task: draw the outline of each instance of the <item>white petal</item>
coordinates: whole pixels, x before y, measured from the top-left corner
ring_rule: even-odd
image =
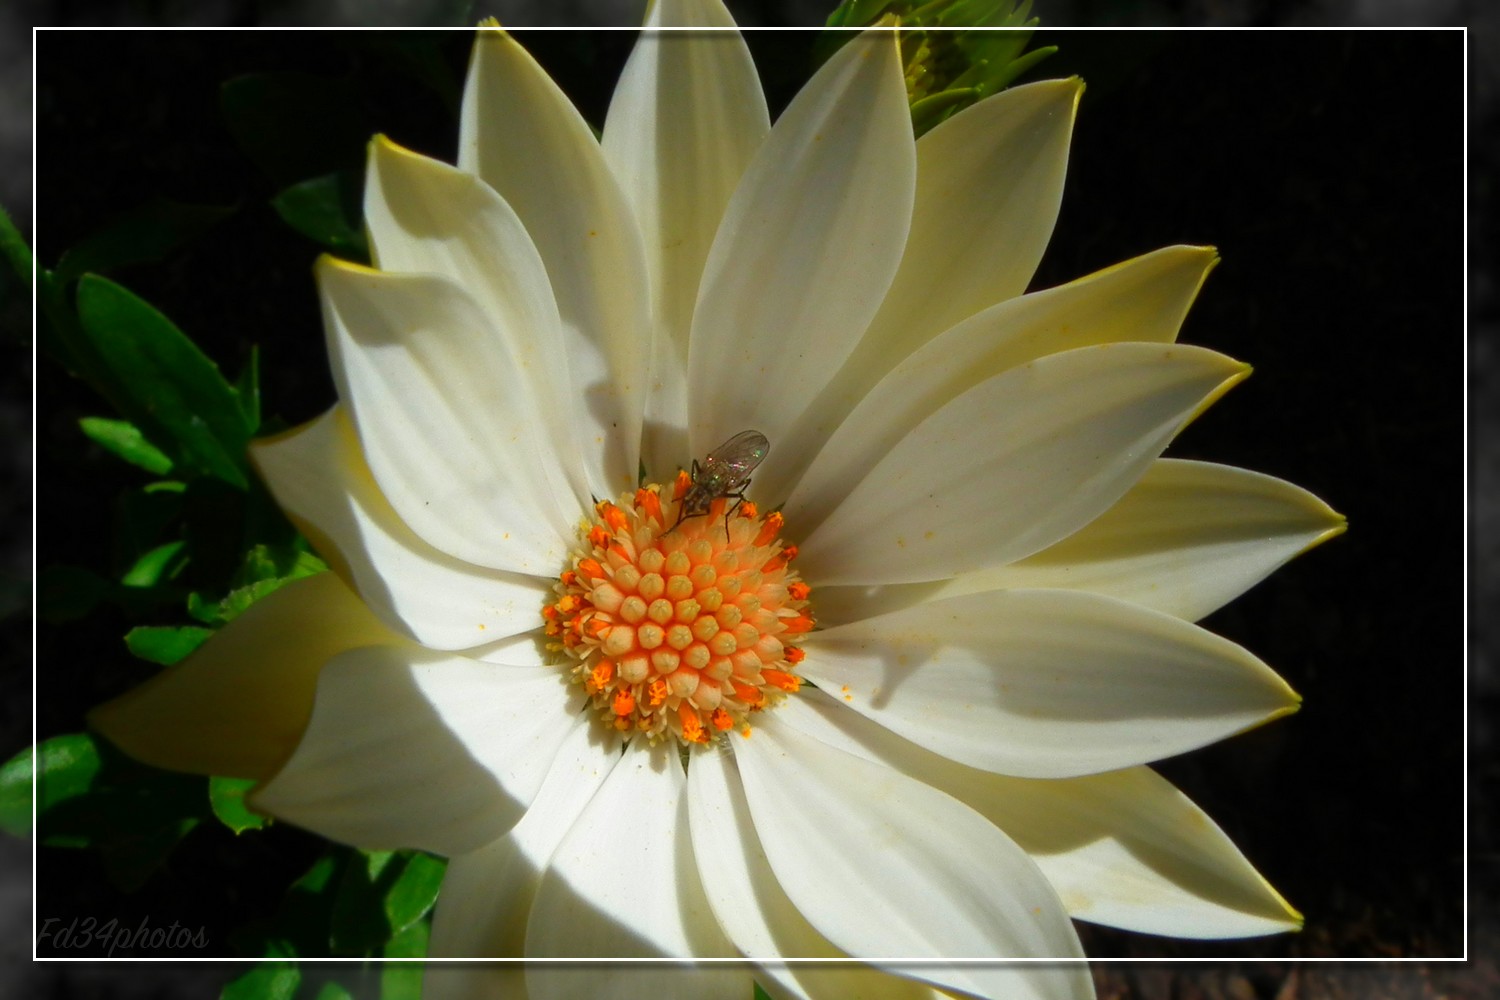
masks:
[[[495,191],[471,174],[404,149],[379,136],[371,142],[365,197],[365,216],[378,266],[387,271],[441,274],[463,288],[490,322],[495,338],[493,348],[518,378],[503,390],[518,395],[507,401],[509,411],[533,422],[532,433],[545,442],[549,467],[582,504],[588,503],[591,481],[581,461],[568,367],[569,360],[557,307],[543,262],[519,218]]]
[[[607,1000],[751,1000],[753,993],[752,976],[747,968],[732,964],[656,963],[620,963],[608,963],[527,965],[526,970],[529,1000],[577,1000],[581,998]],[[493,1000],[513,1000],[506,994],[498,996]]]
[[[729,12],[716,0],[658,0],[649,10],[647,22],[616,87],[600,145],[631,206],[643,236],[654,305],[655,346],[647,403],[643,458],[650,478],[666,477],[687,460],[687,366],[689,329],[704,262],[728,200],[756,148],[769,130],[768,112],[753,62]],[[730,30],[684,33],[652,30],[673,24]]]
[[[570,415],[580,426],[579,440],[590,454],[590,468],[603,467],[605,480],[592,486],[596,495],[611,496],[635,484],[652,332],[647,271],[640,231],[587,123],[531,56],[504,31],[481,31],[476,41],[462,108],[458,164],[490,184],[518,214],[540,253],[561,314],[572,385]]]
[[[573,957],[708,956],[733,954],[708,908],[692,857],[683,792],[687,783],[674,745],[648,749],[632,744],[562,840],[542,879],[527,931],[527,955],[533,957]],[[530,978],[533,995],[542,996],[534,967]]]
[[[319,673],[330,659],[347,650],[382,644],[405,646],[409,642],[387,628],[336,573],[322,573],[289,581],[252,604],[187,658],[156,673],[149,681],[90,711],[89,725],[139,760],[166,769],[206,775],[264,778],[274,773],[294,751],[311,717]]]
[[[897,274],[862,351],[874,349],[898,360],[942,330],[994,304],[1021,294],[1029,283],[1049,241],[1060,205],[1074,118],[1083,87],[1080,79],[1047,80],[1008,89],[976,104],[932,129],[917,142],[917,188],[911,233]]]
[[[341,654],[322,669],[311,721],[300,745],[282,770],[252,795],[255,807],[336,840],[368,849],[418,848],[446,855],[461,854],[495,839],[518,820],[537,791],[579,711],[579,691],[554,668],[489,665],[459,657],[388,648],[369,648]]]
[[[618,740],[608,739],[601,744],[598,725],[588,714],[579,714],[563,742],[533,802],[519,822],[498,840],[450,860],[433,920],[429,956],[451,958],[507,957],[524,955],[526,926],[537,886],[553,852],[620,759]]]
[[[958,801],[899,772],[835,748],[801,732],[777,713],[766,713],[749,737],[732,741],[751,816],[770,865],[784,891],[810,923],[838,947],[855,956],[951,959],[1082,956],[1077,937],[1052,889],[1030,858],[989,821]],[[1007,998],[1089,994],[1087,967],[930,965],[903,967],[903,971],[948,989]],[[1060,993],[1058,979],[1065,980],[1071,990]]]
[[[947,578],[963,572],[1007,563],[1034,553],[1088,523],[1123,495],[1188,420],[1248,373],[1248,367],[1214,352],[1187,346],[1126,343],[1088,347],[1045,357],[983,381],[926,418],[880,459],[861,481],[838,483],[839,489],[797,490],[786,505],[787,522],[803,527],[819,521],[819,512],[833,509],[801,546],[801,572],[818,583],[898,583]]]
[[[558,459],[533,432],[536,415],[519,404],[527,398],[526,381],[498,350],[488,320],[458,286],[438,276],[388,274],[321,259],[318,269],[334,375],[343,402],[350,407],[366,460],[382,492],[409,527],[431,545],[467,563],[531,575],[556,573],[583,512],[571,491],[556,490],[552,473]]]
[[[1065,540],[1012,565],[961,576],[942,587],[942,596],[1005,588],[1060,588],[1086,590],[1119,598],[1191,621],[1201,619],[1249,589],[1291,558],[1343,532],[1345,520],[1312,494],[1277,478],[1234,467],[1160,458],[1132,490],[1100,517]]]
[[[689,360],[692,451],[699,457],[735,433],[754,426],[771,437],[773,463],[784,449],[793,457],[798,443],[783,434],[846,357],[874,313],[897,266],[910,221],[916,162],[895,34],[874,31],[849,42],[819,70],[784,113],[752,161],[732,198],[708,257],[693,322]]]
[[[525,987],[524,967],[512,964],[492,963],[458,963],[448,964],[429,962],[424,965],[421,996],[423,1000],[529,1000]]]
[[[858,402],[837,429],[819,427],[811,432],[829,438],[796,488],[800,496],[824,499],[824,506],[812,502],[800,516],[820,519],[837,499],[908,432],[949,401],[988,378],[1044,356],[1091,345],[1118,342],[1171,342],[1207,273],[1218,259],[1210,248],[1169,247],[1114,266],[1059,287],[1006,300],[964,320],[927,342],[894,368]],[[786,476],[789,485],[801,471],[783,462],[764,477],[768,495],[785,495],[774,476]]]
[[[962,574],[948,581],[878,587],[826,587],[818,589],[818,620],[826,626],[853,621],[935,599],[990,590],[1052,588],[1080,590],[1107,595],[1191,621],[1198,620],[1240,595],[1293,557],[1343,532],[1345,520],[1312,494],[1279,479],[1233,467],[1172,459],[1158,459],[1135,486],[1107,511],[1074,534],[1032,556],[1009,565]]]
[[[279,505],[386,624],[431,649],[466,649],[537,628],[539,610],[550,592],[546,580],[487,569],[457,560],[425,543],[401,520],[374,483],[345,410],[337,406],[323,416],[286,434],[252,443],[251,456]]]
[[[1011,775],[1046,778],[1067,777],[1126,767],[1195,749],[1294,710],[1300,701],[1283,680],[1245,649],[1178,619],[1110,598],[1073,591],[989,591],[925,603],[904,610],[809,634],[802,643],[808,654],[801,672],[814,683],[902,736],[962,763]]]
[[[1076,79],[1045,81],[1008,89],[969,108],[931,130],[917,141],[916,195],[911,228],[898,271],[879,310],[853,353],[789,436],[809,453],[788,465],[778,462],[762,474],[768,496],[781,497],[841,420],[892,367],[939,332],[1025,290],[1049,240],[1060,202],[1074,115],[1083,84]]]
[[[780,709],[795,726],[832,745],[896,769],[958,798],[995,823],[1033,857],[1056,889],[1072,917],[1141,932],[1191,938],[1235,938],[1282,932],[1300,927],[1300,917],[1260,875],[1212,820],[1164,779],[1145,766],[1069,779],[1030,779],[1000,775],[959,764],[899,737],[820,691],[809,691]]]
[[[810,925],[781,889],[765,857],[753,825],[733,754],[696,753],[689,768],[688,804],[694,851],[711,906],[726,934],[745,955],[766,960],[757,970],[757,979],[771,986],[772,995],[825,1000],[878,996],[885,1000],[933,1000],[935,993],[929,986],[854,964],[816,965],[775,961],[782,958],[848,958]]]
[[[1037,860],[1074,917],[1143,933],[1198,939],[1242,938],[1300,929],[1300,917],[1265,880],[1224,833],[1197,805],[1149,768],[1141,767],[1060,781],[1008,779],[1002,827]]]

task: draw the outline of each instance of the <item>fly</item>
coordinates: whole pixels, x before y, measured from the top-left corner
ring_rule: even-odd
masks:
[[[745,501],[744,493],[751,481],[751,473],[767,456],[770,446],[767,437],[759,431],[745,430],[735,435],[711,451],[701,464],[693,459],[689,486],[683,496],[674,528],[688,517],[708,515],[714,500],[722,498],[734,498],[736,503],[725,511],[725,525],[727,537],[729,515]]]

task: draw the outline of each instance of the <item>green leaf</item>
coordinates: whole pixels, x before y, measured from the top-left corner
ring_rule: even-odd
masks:
[[[25,837],[30,834],[32,826],[32,804],[34,748],[28,747],[0,767],[0,830],[15,837]]]
[[[757,981],[754,985],[754,1000],[773,1000],[770,996]]]
[[[363,113],[363,93],[350,81],[290,72],[245,75],[225,82],[220,91],[220,105],[227,127],[237,143],[278,188],[345,168],[353,168],[362,162],[365,144],[372,132]]]
[[[376,953],[389,941],[394,930],[384,910],[384,898],[399,877],[404,862],[392,852],[360,852],[352,863],[344,869],[334,902],[331,931],[331,944],[335,953],[346,955],[367,955]]]
[[[0,828],[17,836],[29,835],[32,825],[33,780],[34,774],[41,792],[36,802],[37,815],[41,816],[51,809],[88,791],[99,771],[101,763],[94,741],[87,734],[77,733],[55,737],[20,752],[0,769]]]
[[[344,871],[333,911],[332,944],[336,952],[350,955],[378,954],[420,922],[437,900],[447,862],[419,852],[369,852],[364,855],[364,864],[352,863]]]
[[[87,272],[106,272],[127,264],[160,261],[176,248],[196,238],[234,213],[238,206],[195,205],[158,197],[115,218],[62,254],[53,273],[60,281],[70,281]]]
[[[209,780],[209,794],[211,807],[216,817],[237,835],[249,829],[262,829],[269,822],[267,818],[250,810],[245,802],[245,795],[257,782],[253,779],[242,779],[214,776]]]
[[[406,862],[405,867],[385,897],[385,911],[391,927],[396,934],[400,934],[422,918],[431,910],[438,898],[446,869],[446,860],[415,851]]]
[[[131,653],[141,659],[163,665],[172,665],[182,660],[196,649],[213,634],[213,630],[195,626],[168,627],[141,626],[132,629],[125,637],[127,647]]]
[[[0,206],[0,256],[4,257],[23,286],[30,285],[34,279],[34,258],[26,241],[11,219],[9,213]]]
[[[241,409],[249,434],[253,436],[260,429],[261,419],[259,369],[259,352],[258,345],[252,345],[249,361],[236,381],[234,389],[240,403]]]
[[[349,990],[340,983],[331,980],[324,983],[315,996],[315,1000],[353,1000],[353,996]]]
[[[41,791],[36,804],[39,817],[64,802],[88,792],[102,766],[100,752],[92,737],[84,732],[53,737],[38,746],[36,777]]]
[[[272,199],[271,204],[283,220],[299,232],[337,254],[362,263],[368,263],[371,258],[362,220],[361,187],[362,174],[354,171],[342,171],[300,182],[283,190]]]
[[[381,1000],[420,1000],[424,967],[420,962],[388,962],[383,965],[381,971]],[[430,927],[426,922],[418,922],[391,939],[383,952],[383,958],[419,958],[426,957]]]
[[[890,4],[890,0],[845,0],[830,14],[825,23],[830,27],[860,27],[873,24]]]
[[[126,587],[141,588],[151,588],[172,577],[180,570],[185,560],[183,553],[186,543],[181,540],[158,545],[140,556],[124,574],[121,581]]]
[[[241,565],[235,574],[230,592],[220,600],[214,601],[198,592],[188,595],[188,611],[193,618],[210,624],[219,624],[232,620],[256,601],[291,581],[326,571],[328,565],[311,552],[291,545],[272,545],[258,544],[246,552]]]
[[[86,733],[56,737],[38,746],[37,840],[45,846],[96,849],[111,881],[126,892],[136,890],[160,867],[180,839],[206,816],[202,778],[170,773],[137,763]]]
[[[257,965],[229,982],[220,993],[220,1000],[292,1000],[301,981],[301,973],[295,964],[286,962],[265,962]]]
[[[86,275],[78,282],[77,309],[82,332],[114,378],[115,406],[150,439],[173,452],[175,460],[243,489],[247,486],[245,448],[251,433],[235,392],[222,377],[216,365],[161,313],[116,283],[94,275]]]
[[[330,927],[334,900],[342,872],[357,854],[351,849],[339,847],[329,850],[289,887],[274,915],[242,926],[231,935],[231,945],[237,953],[288,956],[324,956],[329,954]]]
[[[148,441],[136,426],[127,421],[98,417],[80,418],[79,425],[85,435],[106,450],[128,462],[156,475],[165,475],[172,470],[172,460]]]

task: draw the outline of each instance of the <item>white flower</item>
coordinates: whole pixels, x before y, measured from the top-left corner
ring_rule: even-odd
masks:
[[[1058,288],[1024,295],[1057,213],[1079,81],[1022,85],[975,105],[913,142],[894,35],[860,36],[821,68],[772,129],[749,54],[737,34],[643,34],[617,88],[601,142],[514,38],[485,31],[474,48],[456,168],[375,140],[365,210],[378,270],[323,259],[318,274],[340,403],[324,417],[254,450],[274,495],[338,571],[284,586],[232,623],[194,658],[96,714],[95,724],[133,754],[169,766],[267,778],[252,801],[282,819],[365,848],[421,848],[451,857],[430,943],[433,956],[748,956],[765,962],[672,978],[674,997],[749,997],[751,971],[777,996],[931,995],[931,988],[1008,998],[1092,996],[1085,965],[896,965],[891,959],[1081,956],[1070,916],[1168,936],[1237,937],[1295,928],[1300,920],[1204,814],[1145,766],[1295,710],[1297,695],[1251,653],[1190,624],[1343,526],[1339,516],[1295,486],[1239,469],[1158,458],[1177,430],[1248,372],[1242,363],[1172,341],[1215,252],[1171,246]],[[748,493],[762,505],[681,518],[677,469],[749,427],[771,442]],[[543,965],[431,977],[434,990],[462,992],[468,975],[509,977],[535,997],[662,995],[647,972]],[[651,22],[733,26],[718,0],[658,0]],[[818,969],[774,962],[796,956],[869,958],[870,964]]]

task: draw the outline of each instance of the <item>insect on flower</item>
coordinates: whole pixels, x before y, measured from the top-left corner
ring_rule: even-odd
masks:
[[[674,528],[688,517],[707,515],[715,499],[733,497],[737,502],[725,512],[726,535],[729,515],[745,501],[744,492],[751,482],[750,474],[767,456],[770,446],[767,437],[759,431],[746,430],[736,434],[711,451],[701,464],[693,458],[690,476],[690,485],[683,496]]]

